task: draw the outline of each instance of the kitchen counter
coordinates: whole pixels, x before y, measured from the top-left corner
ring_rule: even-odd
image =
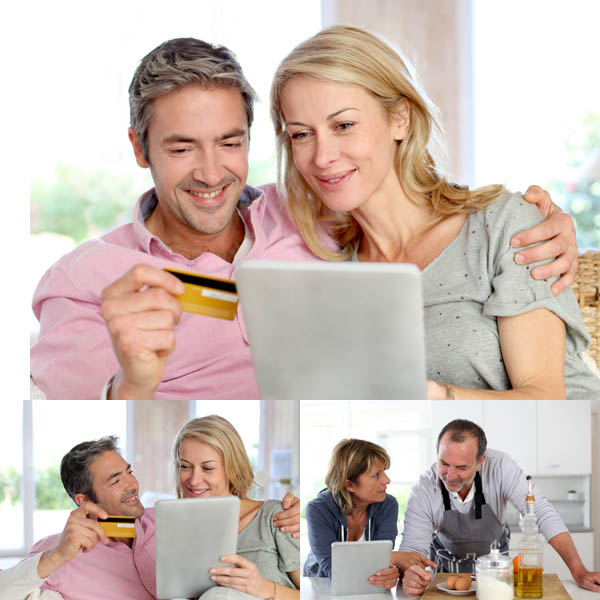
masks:
[[[301,577],[301,600],[404,600],[417,597],[407,595],[399,586],[391,590],[370,594],[343,596],[332,596],[330,592],[330,580],[327,578],[313,578]],[[600,594],[585,590],[581,588],[572,580],[561,580],[568,594],[575,600],[600,600]],[[463,600],[475,600],[475,594],[457,597]],[[448,595],[449,600],[454,597]]]
[[[566,526],[568,529],[569,533],[593,533],[593,528],[582,525],[577,525],[567,524]],[[507,523],[511,531],[511,537],[513,537],[520,534],[520,528],[518,524],[514,523]]]

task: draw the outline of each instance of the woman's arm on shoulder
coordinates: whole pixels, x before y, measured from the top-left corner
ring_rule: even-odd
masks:
[[[561,318],[548,309],[541,308],[517,315],[498,318],[498,328],[503,361],[512,386],[512,390],[498,391],[469,389],[456,386],[446,386],[428,381],[428,393],[440,394],[432,399],[565,399],[564,369],[565,353],[565,325]]]
[[[292,537],[296,538],[300,538],[300,502],[299,498],[295,497],[291,492],[287,492],[281,502],[282,507],[282,511],[274,515],[273,520],[275,527],[278,527],[282,532],[292,534]]]
[[[578,253],[575,229],[573,219],[553,203],[549,193],[538,186],[530,186],[524,195],[525,200],[536,205],[539,211],[545,220],[536,226],[526,230],[516,233],[511,240],[511,245],[515,248],[521,248],[537,242],[545,242],[538,245],[519,252],[520,264],[527,264],[550,258],[555,259],[551,262],[531,269],[531,276],[537,279],[550,278],[557,275],[562,275],[551,287],[552,293],[556,295],[564,290],[573,283],[578,264]]]

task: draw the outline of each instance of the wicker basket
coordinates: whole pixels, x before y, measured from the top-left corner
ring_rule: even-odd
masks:
[[[579,256],[579,265],[572,288],[579,303],[585,325],[592,339],[588,352],[600,368],[600,251],[589,251]]]

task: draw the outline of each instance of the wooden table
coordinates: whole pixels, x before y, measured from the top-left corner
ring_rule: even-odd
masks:
[[[331,581],[327,578],[313,578],[301,577],[301,600],[415,600],[419,597],[409,596],[399,587],[371,594],[344,596],[331,596]],[[554,574],[544,574],[544,600],[557,599],[559,596],[550,596],[558,590],[562,594],[560,598],[571,598],[575,600],[600,600],[600,594],[582,589],[572,580],[561,580]],[[443,600],[475,600],[475,594],[453,597],[436,589],[436,593],[441,594],[435,598],[443,597]],[[437,574],[435,583],[442,581],[450,574]]]
[[[474,600],[475,593],[460,595],[451,595],[437,588],[437,584],[444,582],[451,574],[447,573],[441,573],[436,575],[435,579],[429,588],[421,597],[422,600]],[[570,596],[556,574],[543,574],[543,600],[570,600]]]

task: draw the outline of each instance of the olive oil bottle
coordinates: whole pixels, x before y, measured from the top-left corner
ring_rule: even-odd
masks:
[[[538,528],[535,510],[535,501],[532,488],[532,478],[528,476],[529,489],[526,499],[526,511],[522,528],[523,536],[519,545],[518,568],[516,594],[520,598],[541,598],[543,594],[543,546],[539,538]]]

